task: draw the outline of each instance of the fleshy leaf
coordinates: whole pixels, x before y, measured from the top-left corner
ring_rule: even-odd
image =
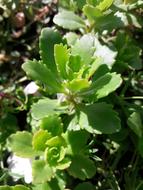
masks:
[[[43,183],[49,181],[50,181],[54,174],[52,170],[49,166],[50,165],[48,165],[42,160],[35,160],[34,162],[33,160],[32,171],[33,179],[33,183]]]
[[[72,158],[72,162],[69,168],[68,169],[69,174],[76,178],[78,178],[82,180],[88,179],[93,177],[94,176],[96,172],[96,168],[93,161],[92,161],[87,157],[83,155],[76,155]]]
[[[6,186],[0,186],[0,190],[31,190],[29,188],[22,185],[10,186],[4,185]]]
[[[22,67],[23,69],[30,78],[37,81],[38,81],[43,83],[48,86],[46,87],[50,89],[49,90],[56,92],[61,92],[62,90],[62,86],[59,78],[52,73],[46,66],[47,65],[42,64],[42,63],[35,60],[31,61],[30,60],[26,62],[22,65]]]
[[[113,110],[111,105],[104,103],[97,103],[95,104],[83,107],[80,108],[81,111],[79,119],[79,123],[81,127],[88,131],[92,133],[97,133],[110,134],[114,133],[119,132],[120,128],[121,128],[120,124],[120,120],[117,115],[117,113]]]
[[[52,136],[57,136],[61,134],[63,130],[63,125],[61,120],[60,117],[59,117],[56,115],[50,115],[47,117],[43,118],[40,124],[40,127],[45,130],[46,130],[52,134]]]
[[[0,186],[0,190],[12,190],[12,187],[6,185],[4,186]]]
[[[98,9],[95,7],[91,5],[88,5],[88,4],[84,6],[83,11],[84,13],[91,22],[92,22],[98,17],[102,16],[102,12]]]
[[[139,147],[137,147],[139,152],[143,159],[143,137],[141,137],[140,139],[139,137],[138,146]]]
[[[68,45],[70,46],[74,45],[77,39],[78,39],[78,35],[73,32],[70,32],[66,33],[67,34],[63,37],[66,39]]]
[[[64,170],[68,168],[71,164],[71,160],[69,158],[65,158],[55,167],[60,170]]]
[[[140,113],[136,112],[133,112],[129,117],[127,121],[128,125],[134,132],[134,133],[140,137],[142,136],[142,132],[143,126]]]
[[[46,98],[44,99],[42,99],[37,102],[38,103],[33,104],[32,108],[31,112],[32,110],[32,117],[38,120],[46,117],[50,115],[57,114],[57,115],[63,113],[64,113],[66,112],[66,108],[68,108],[64,106],[62,107],[58,101],[58,100]]]
[[[79,184],[78,184],[74,190],[84,190],[82,189],[90,190],[94,190],[94,186],[89,182],[84,182]]]
[[[40,130],[38,131],[34,134],[32,142],[32,147],[33,145],[34,150],[40,151],[44,151],[47,146],[45,145],[47,144],[45,144],[48,139],[52,137],[51,136],[48,132],[49,131],[44,130]]]
[[[78,153],[83,151],[85,148],[87,141],[89,137],[89,133],[84,130],[80,130],[78,131],[67,131],[66,137],[67,143],[70,147],[72,155],[73,154],[78,154]]]
[[[94,39],[93,35],[89,34],[82,36],[75,44],[72,48],[71,50],[71,54],[75,56],[76,55],[80,55],[80,56],[82,60],[83,64],[87,65],[91,63],[93,54],[94,54],[95,49],[94,46]]]
[[[115,43],[115,45],[118,51],[117,59],[118,63],[117,67],[121,67],[122,71],[124,69],[126,69],[126,64],[127,64],[131,67],[135,69],[140,69],[142,68],[141,57],[140,58],[141,51],[140,47],[136,46],[136,43],[131,39],[129,35],[126,35],[126,34],[122,32],[118,32],[117,37]],[[123,63],[123,64],[120,63],[124,62]]]
[[[108,73],[103,76],[99,78],[94,82],[93,82],[89,88],[90,89],[86,89],[79,93],[79,95],[84,97],[84,98],[88,97],[90,100],[90,98],[94,100],[97,100],[106,96],[117,89],[121,84],[122,80],[119,74],[113,73]]]
[[[55,75],[57,71],[55,62],[54,57],[54,45],[62,42],[62,38],[59,32],[56,31],[51,28],[46,28],[42,29],[39,42],[40,50],[40,52],[41,58],[43,62],[52,73],[53,71]]]
[[[46,145],[50,146],[48,147],[59,146],[57,147],[62,146],[66,146],[66,144],[64,138],[60,136],[56,136],[52,138],[48,140],[47,139]]]
[[[58,70],[62,78],[66,79],[67,78],[66,67],[67,64],[69,60],[70,55],[69,53],[69,49],[68,51],[66,44],[64,47],[63,44],[56,44],[54,47],[54,54],[57,67]]]
[[[12,190],[31,190],[29,188],[22,185],[17,185],[13,187]]]
[[[8,140],[8,144],[11,149],[17,156],[24,157],[31,157],[35,156],[35,152],[32,148],[32,134],[28,132],[24,131],[20,132],[18,132],[14,134],[11,135]]]
[[[124,27],[124,23],[122,22],[121,18],[116,15],[112,13],[110,13],[110,14],[102,16],[103,17],[98,17],[95,22],[96,23],[95,25],[95,29],[101,32],[105,30],[108,30],[106,31],[110,32],[114,29],[118,29],[119,28]]]
[[[53,20],[56,25],[57,23],[57,25],[62,27],[66,29],[72,30],[81,29],[79,28],[84,28],[85,26],[85,24],[83,20],[77,15],[70,11],[63,10],[65,11],[60,12],[55,16]]]
[[[81,90],[89,87],[90,86],[90,82],[86,79],[73,79],[72,81],[67,84],[67,88],[71,91],[73,92],[77,92]]]
[[[111,6],[114,1],[115,0],[102,0],[102,2],[101,2],[95,7],[101,11],[105,11],[106,10]]]

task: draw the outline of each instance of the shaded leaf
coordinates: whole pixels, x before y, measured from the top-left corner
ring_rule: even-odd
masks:
[[[45,130],[46,130],[52,134],[52,136],[57,136],[61,134],[63,130],[63,125],[61,120],[60,117],[59,117],[56,115],[49,115],[49,116],[42,119],[40,124],[40,128],[44,129]]]
[[[81,155],[76,155],[72,158],[72,162],[69,168],[68,169],[69,174],[76,178],[78,178],[82,180],[88,179],[93,177],[94,176],[96,172],[96,168],[93,161],[91,161],[88,157]]]
[[[68,131],[66,135],[66,140],[68,145],[69,145],[72,152],[72,154],[79,154],[77,153],[82,152],[85,148],[87,141],[89,137],[89,133],[88,133],[84,130],[80,130],[78,131]]]
[[[82,189],[90,190],[94,190],[94,186],[89,182],[84,182],[79,184],[78,184],[74,190],[84,190]]]
[[[54,57],[54,45],[62,42],[62,38],[59,32],[56,31],[51,28],[46,28],[42,29],[39,41],[40,51],[41,58],[43,62],[47,67],[49,70],[54,72],[55,75],[57,71],[55,62]]]
[[[56,92],[61,92],[63,90],[62,87],[59,77],[58,79],[46,66],[35,60],[31,61],[30,60],[26,62],[22,65],[22,67],[23,69],[30,78],[34,80],[39,81],[45,84],[46,84],[49,89],[50,90]]]
[[[92,105],[86,106],[84,106],[80,108],[81,112],[80,113],[79,122],[80,126],[91,133],[97,133],[110,134],[114,133],[119,132],[119,131],[121,127],[120,123],[120,119],[118,117],[117,113],[113,110],[111,105],[104,103],[97,103]]]
[[[110,15],[105,15],[101,17],[96,18],[95,23],[95,30],[97,30],[101,32],[105,30],[108,30],[106,31],[110,32],[114,29],[116,29],[124,27],[124,23],[122,22],[121,18],[116,15],[115,15],[112,13],[108,14]]]
[[[127,121],[128,125],[134,132],[134,133],[140,137],[142,136],[142,132],[143,126],[140,113],[136,112],[133,112],[129,117]]]

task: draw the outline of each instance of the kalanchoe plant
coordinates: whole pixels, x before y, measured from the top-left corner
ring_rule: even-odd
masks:
[[[90,157],[90,152],[88,146],[88,141],[90,134],[111,134],[120,131],[120,120],[117,114],[113,109],[113,106],[99,100],[116,90],[120,86],[122,81],[120,75],[110,71],[114,62],[116,52],[112,52],[109,48],[100,44],[96,37],[91,34],[87,34],[82,37],[77,39],[73,45],[66,44],[66,40],[63,40],[59,33],[50,28],[46,28],[42,30],[40,38],[40,49],[41,61],[34,60],[25,62],[22,67],[29,77],[37,82],[38,85],[48,94],[57,94],[57,99],[41,98],[38,102],[33,104],[31,111],[32,118],[39,122],[39,128],[33,135],[28,132],[18,132],[9,138],[9,145],[16,155],[24,157],[30,157],[33,161],[32,167],[33,173],[33,183],[36,184],[49,182],[58,175],[58,172],[67,169],[68,173],[74,177],[83,180],[93,177],[96,171],[96,165]],[[108,61],[98,50],[98,45],[113,56]],[[66,117],[67,122],[62,123],[63,115]],[[39,159],[33,160],[36,156]]]
[[[125,94],[129,87],[135,86],[137,90],[141,91],[137,82],[142,76],[134,76],[135,71],[142,68],[141,56],[141,49],[136,42],[132,39],[131,30],[137,29],[141,29],[140,11],[135,10],[143,5],[142,1],[130,0],[121,1],[111,0],[88,0],[80,1],[74,0],[70,1],[64,0],[59,2],[61,8],[52,21],[58,26],[62,28],[66,34],[62,36],[57,30],[50,28],[44,28],[41,32],[39,40],[40,60],[28,60],[22,66],[28,77],[33,80],[44,95],[40,97],[37,102],[32,103],[29,117],[31,120],[32,132],[23,131],[12,134],[8,140],[8,148],[18,156],[30,159],[32,164],[32,186],[28,187],[20,186],[21,189],[44,190],[65,190],[66,188],[75,187],[74,190],[80,190],[85,189],[90,190],[101,189],[120,189],[115,173],[113,172],[119,162],[120,159],[131,145],[136,147],[130,164],[123,168],[126,170],[125,179],[120,179],[125,182],[125,189],[135,189],[135,187],[142,187],[142,180],[133,180],[133,188],[130,181],[130,166],[136,167],[139,158],[138,153],[143,156],[142,146],[143,142],[142,125],[142,107],[138,106],[126,101]],[[97,185],[96,187],[89,182],[93,181],[97,171],[97,176],[102,175],[96,180]],[[101,152],[104,150],[103,154],[96,154],[98,145]],[[13,187],[1,187],[16,190],[20,187],[17,186]],[[138,175],[133,170],[133,179]],[[118,176],[122,171],[117,170],[116,173]],[[125,76],[131,71],[130,77]],[[73,178],[77,179],[74,184]],[[103,158],[104,163],[100,164]],[[106,160],[106,155],[110,156]],[[139,181],[139,186],[135,185]],[[137,139],[137,145],[134,143]],[[122,121],[119,120],[122,116]],[[122,87],[122,81],[124,82]]]

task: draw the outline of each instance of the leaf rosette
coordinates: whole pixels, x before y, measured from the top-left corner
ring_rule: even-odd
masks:
[[[71,163],[70,159],[66,157],[67,148],[66,143],[64,139],[65,138],[63,138],[59,136],[56,136],[52,138],[47,141],[46,144],[48,145],[45,151],[45,159],[47,163],[48,163],[50,167],[56,167],[57,169],[61,169],[61,170],[69,167]]]

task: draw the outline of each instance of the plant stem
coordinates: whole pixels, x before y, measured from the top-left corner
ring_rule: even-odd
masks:
[[[140,100],[141,99],[142,101],[143,97],[143,96],[133,96],[131,97],[125,97],[123,98],[127,100],[134,99],[139,99]]]

